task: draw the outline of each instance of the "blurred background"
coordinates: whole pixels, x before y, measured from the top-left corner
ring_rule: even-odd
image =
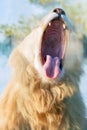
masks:
[[[16,47],[33,28],[38,25],[39,20],[49,11],[56,7],[58,7],[63,8],[70,19],[71,22],[76,31],[77,34],[83,46],[84,50],[84,61],[82,61],[83,63],[84,74],[82,76],[80,86],[83,99],[87,108],[87,0],[45,0],[3,0],[0,4],[0,46],[0,92],[1,94],[5,86],[9,79],[11,72],[7,62],[8,60],[9,55],[13,49],[15,47]]]

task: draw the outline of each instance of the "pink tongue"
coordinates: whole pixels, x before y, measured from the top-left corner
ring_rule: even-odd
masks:
[[[53,58],[49,55],[46,56],[46,61],[43,67],[44,70],[47,77],[52,78],[56,78],[60,72],[59,64],[60,65],[59,59],[60,58],[56,57]]]

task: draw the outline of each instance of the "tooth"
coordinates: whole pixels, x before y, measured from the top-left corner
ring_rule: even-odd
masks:
[[[64,23],[63,26],[64,30],[66,27],[66,25]]]
[[[49,22],[49,26],[51,26],[51,22]]]
[[[71,26],[72,26],[70,21],[65,15],[61,15],[61,16],[64,21],[64,22],[69,30],[71,30]]]
[[[49,14],[42,19],[41,24],[43,26],[41,26],[43,29],[44,30],[47,26],[49,22],[53,20],[53,19],[58,17],[58,14],[54,12],[50,12]]]

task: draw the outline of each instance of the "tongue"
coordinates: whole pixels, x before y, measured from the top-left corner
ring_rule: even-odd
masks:
[[[53,79],[57,77],[60,72],[59,64],[60,65],[59,59],[60,58],[56,57],[53,58],[49,55],[46,56],[46,61],[43,67],[44,70],[47,77],[49,78],[53,78]]]

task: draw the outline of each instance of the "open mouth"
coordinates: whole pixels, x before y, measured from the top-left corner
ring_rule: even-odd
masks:
[[[44,32],[42,39],[41,50],[41,55],[42,65],[47,77],[49,78],[53,78],[53,79],[57,77],[61,72],[63,67],[63,63],[62,62],[64,58],[66,45],[65,39],[66,37],[65,29],[66,31],[66,26],[62,18],[61,17],[57,17],[59,18],[56,18],[50,21]]]

